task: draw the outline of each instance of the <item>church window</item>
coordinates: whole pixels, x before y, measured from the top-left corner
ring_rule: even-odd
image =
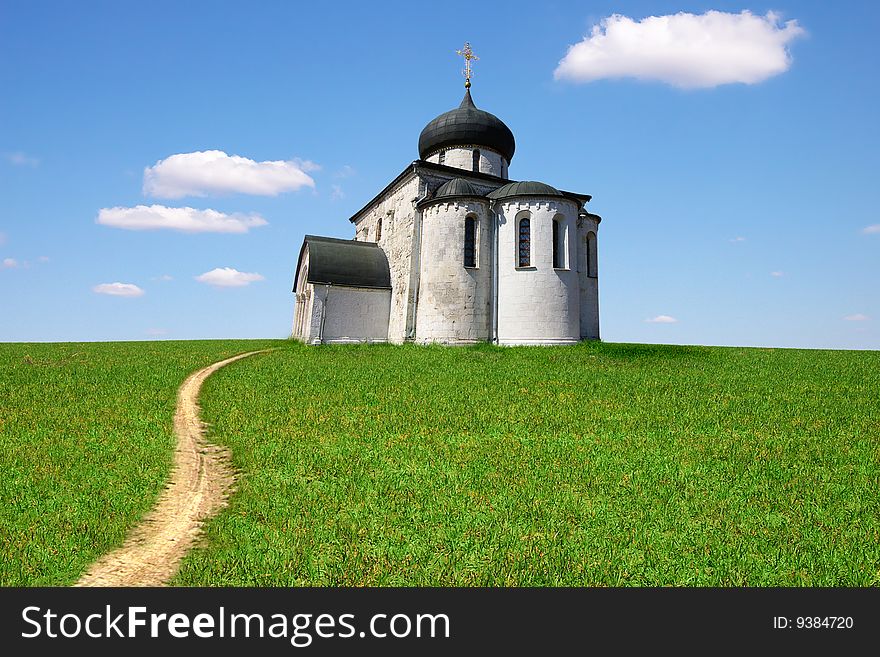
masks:
[[[380,217],[377,222],[376,229],[376,242],[377,242],[381,239],[382,231],[382,218]]]
[[[560,261],[560,247],[559,243],[560,237],[560,222],[554,219],[552,223],[553,235],[553,268],[559,268],[563,267]]]
[[[476,267],[476,231],[477,223],[475,218],[470,216],[465,219],[464,252],[464,266],[473,268]]]
[[[442,165],[444,164],[445,160],[445,151],[441,150],[438,155],[438,163]]]
[[[474,149],[472,156],[473,157],[472,164],[472,170],[476,172],[480,171],[480,150]]]
[[[530,267],[530,220],[527,216],[519,221],[518,245],[518,267]]]
[[[588,277],[595,278],[598,276],[596,235],[593,231],[587,233],[586,244],[587,252],[586,256],[587,266],[587,273]]]
[[[553,246],[552,255],[553,267],[559,269],[566,269],[566,231],[564,219],[560,214],[553,221],[552,227],[553,231],[552,238]]]

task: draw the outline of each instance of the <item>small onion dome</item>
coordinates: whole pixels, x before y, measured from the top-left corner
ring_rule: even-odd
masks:
[[[459,107],[440,115],[431,121],[421,132],[418,143],[420,158],[424,159],[436,150],[447,147],[475,145],[488,147],[502,154],[509,163],[512,159],[515,149],[515,142],[513,134],[503,122],[491,113],[478,109],[474,104],[468,89]]]
[[[521,181],[508,183],[488,194],[488,198],[495,199],[516,196],[564,196],[561,192],[555,188],[544,183],[533,181]]]
[[[436,199],[443,197],[470,196],[484,196],[477,192],[470,182],[461,178],[455,178],[443,184],[437,191],[434,197]]]

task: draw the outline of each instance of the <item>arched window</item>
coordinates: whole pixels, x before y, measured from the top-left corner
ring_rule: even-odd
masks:
[[[480,171],[480,150],[475,149],[472,154],[472,170],[476,172]]]
[[[562,268],[561,258],[560,238],[560,223],[558,220],[554,219],[552,223],[553,235],[552,234],[553,246],[552,252],[553,268]]]
[[[475,218],[468,216],[465,220],[464,251],[464,266],[473,268],[476,267],[476,231],[477,223]]]
[[[445,151],[441,150],[438,155],[438,163],[442,165],[444,164],[445,160]]]
[[[558,215],[553,219],[552,230],[552,257],[553,267],[559,269],[564,269],[567,267],[566,258],[567,249],[566,248],[566,226],[564,222],[564,217]]]
[[[591,231],[587,233],[586,244],[587,251],[586,255],[587,267],[587,273],[588,277],[596,278],[598,276],[597,253],[596,234]]]
[[[526,217],[519,220],[518,243],[518,267],[530,267],[530,219]]]
[[[377,220],[376,231],[376,242],[377,242],[381,239],[382,231],[382,219],[381,217]]]

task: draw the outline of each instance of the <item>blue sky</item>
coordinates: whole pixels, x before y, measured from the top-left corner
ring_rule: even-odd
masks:
[[[475,103],[506,121],[518,140],[509,176],[594,195],[588,209],[603,216],[599,235],[601,331],[607,341],[724,345],[880,349],[880,213],[875,200],[880,162],[877,26],[880,12],[875,3],[783,2],[764,4],[684,2],[326,3],[258,2],[0,2],[0,341],[51,341],[287,337],[295,304],[289,288],[304,233],[351,238],[349,217],[416,158],[420,129],[435,116],[458,105],[463,92],[459,49],[467,39],[479,57],[472,89]],[[675,70],[634,78],[643,62],[612,56],[612,64],[632,66],[630,72],[597,74],[590,80],[553,76],[562,58],[612,14],[641,19],[687,12],[699,16],[710,10],[761,17],[773,10],[778,31],[793,19],[801,31],[776,49],[789,54],[781,69],[749,83],[712,80],[683,85]],[[245,181],[181,184],[172,165],[207,150],[248,159],[263,177],[267,162],[278,162],[280,182],[263,190]],[[110,219],[140,205],[215,211],[239,232],[122,229]],[[723,69],[697,46],[688,58],[712,74]],[[114,282],[138,287],[139,297],[99,293]],[[176,188],[144,188],[146,168]],[[250,281],[224,278],[225,268],[252,275]],[[761,51],[736,55],[763,65]]]

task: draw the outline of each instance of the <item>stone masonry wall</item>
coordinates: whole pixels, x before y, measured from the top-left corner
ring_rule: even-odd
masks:
[[[376,289],[341,286],[328,286],[325,311],[326,315],[322,331],[322,343],[380,342],[387,342],[389,312],[391,291],[386,289]]]
[[[423,207],[422,214],[422,239],[420,276],[416,330],[416,341],[421,343],[434,342],[449,344],[464,344],[489,339],[491,311],[491,229],[487,201],[461,199],[452,201],[438,201]],[[476,219],[476,267],[464,267],[464,247],[465,223],[467,216]]]
[[[598,251],[598,223],[587,216],[578,217],[578,273],[580,292],[580,335],[582,339],[600,340],[599,319],[598,288],[598,277],[588,277],[587,248],[587,238],[590,231],[597,236],[596,247]],[[598,259],[598,253],[595,257]]]
[[[555,197],[542,198],[530,197],[508,199],[498,204],[499,220],[499,247],[498,336],[500,344],[566,344],[580,340],[579,286],[576,245],[578,206],[572,201]],[[567,236],[566,268],[554,268],[552,260],[553,246],[552,242],[554,218],[561,218]],[[531,231],[531,255],[529,267],[518,268],[518,238],[519,218],[529,215]]]
[[[501,154],[488,148],[480,146],[464,146],[443,149],[444,155],[442,165],[473,171],[473,149],[480,150],[479,172],[490,174],[503,178],[507,178],[507,162]],[[428,156],[425,160],[434,163],[440,163],[439,151]]]
[[[381,236],[378,243],[385,253],[389,263],[392,289],[388,327],[388,341],[396,343],[402,343],[406,337],[408,308],[412,281],[411,271],[413,256],[414,202],[420,195],[420,179],[414,174],[402,181],[384,197],[378,200],[360,215],[355,223],[356,239],[360,241],[376,241],[377,228],[380,218],[382,222]]]

